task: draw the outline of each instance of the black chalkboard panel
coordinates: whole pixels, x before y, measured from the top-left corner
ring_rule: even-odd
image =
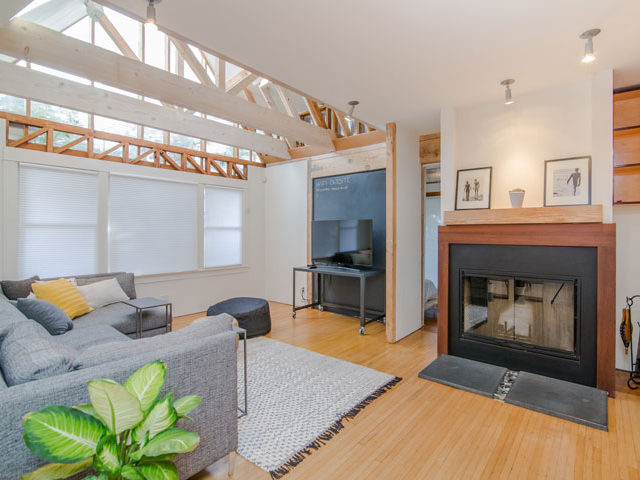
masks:
[[[348,220],[367,219],[372,220],[373,234],[373,266],[380,268],[385,268],[386,250],[386,170],[376,170],[313,179],[313,220]],[[359,302],[359,283],[357,279],[341,277],[327,277],[323,284],[324,300],[328,303],[357,307]],[[385,278],[382,274],[368,281],[367,290],[366,307],[371,310],[384,311],[385,301]]]

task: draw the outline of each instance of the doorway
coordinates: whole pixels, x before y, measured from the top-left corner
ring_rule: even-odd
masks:
[[[438,262],[438,226],[442,224],[441,204],[440,163],[431,163],[423,166],[422,173],[423,209],[423,266],[422,285],[423,299],[423,320],[425,324],[436,324],[437,314]]]

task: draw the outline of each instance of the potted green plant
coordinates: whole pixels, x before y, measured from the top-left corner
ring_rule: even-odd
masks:
[[[159,399],[166,375],[166,364],[161,361],[154,361],[134,372],[123,385],[109,379],[98,379],[87,383],[91,404],[74,406],[49,406],[23,416],[25,445],[36,455],[49,463],[38,469],[21,477],[26,480],[47,480],[64,479],[92,468],[97,475],[91,473],[83,480],[178,480],[177,470],[172,460],[176,455],[194,450],[199,444],[199,434],[174,427],[177,420],[184,417],[201,403],[201,397],[193,395],[174,400],[172,392]]]
[[[525,190],[520,188],[516,188],[509,191],[510,200],[511,202],[512,208],[518,208],[522,207],[523,202],[525,193]]]

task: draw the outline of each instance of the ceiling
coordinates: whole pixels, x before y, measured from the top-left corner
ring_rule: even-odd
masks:
[[[616,87],[640,83],[639,0],[445,0],[407,0],[391,2],[380,0],[326,0],[319,2],[292,0],[163,0],[157,7],[157,19],[160,26],[346,111],[348,100],[360,100],[357,116],[377,126],[393,121],[403,122],[420,133],[438,131],[440,107],[466,105],[502,99],[503,89],[498,82],[507,77],[515,78],[514,95],[577,81],[604,69],[614,69]],[[577,38],[581,32],[596,26],[603,30],[595,40],[597,60],[588,66],[579,62],[585,42]],[[98,0],[119,10],[141,17],[145,15],[146,0]]]

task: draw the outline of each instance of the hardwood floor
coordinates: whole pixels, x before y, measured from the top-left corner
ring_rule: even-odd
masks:
[[[403,381],[364,410],[337,436],[295,468],[286,479],[512,479],[640,479],[640,390],[632,392],[626,388],[624,373],[618,372],[616,399],[609,399],[609,432],[600,431],[420,379],[416,374],[436,356],[436,323],[432,319],[420,330],[395,344],[386,344],[384,326],[380,324],[369,325],[365,336],[357,335],[357,319],[313,310],[301,310],[295,320],[290,317],[290,305],[271,303],[273,328],[270,337],[275,339],[402,377]],[[269,475],[238,455],[233,479],[270,479]],[[221,460],[191,480],[226,480],[226,465]],[[198,314],[174,319],[174,325],[179,328],[202,316]]]

